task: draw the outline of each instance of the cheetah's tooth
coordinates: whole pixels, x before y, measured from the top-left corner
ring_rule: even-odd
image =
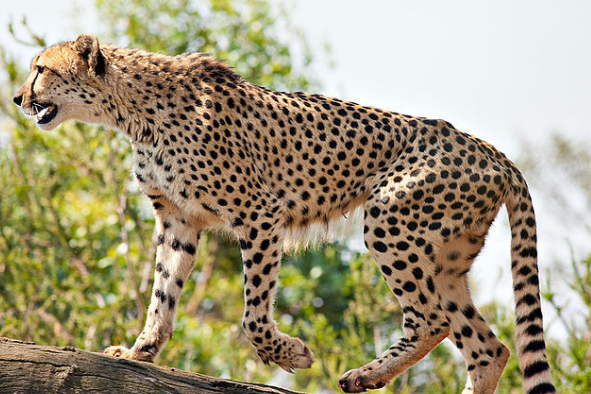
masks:
[[[42,119],[45,114],[46,114],[49,109],[49,107],[46,108],[45,108],[38,113],[37,112],[36,116],[35,116],[37,120],[38,120]]]

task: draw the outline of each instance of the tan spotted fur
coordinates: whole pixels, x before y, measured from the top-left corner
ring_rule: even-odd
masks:
[[[134,158],[133,171],[143,191],[152,202],[156,218],[157,250],[154,287],[144,330],[130,349],[116,345],[105,350],[107,354],[135,360],[153,361],[173,332],[174,312],[194,261],[201,231],[208,228],[222,228],[240,243],[244,264],[245,293],[244,330],[264,362],[273,362],[288,371],[312,366],[312,352],[298,339],[278,331],[272,311],[282,253],[288,236],[314,225],[324,226],[359,207],[364,211],[364,241],[404,310],[403,337],[369,364],[345,373],[338,384],[346,393],[381,387],[422,358],[447,336],[458,347],[466,362],[469,377],[463,393],[494,393],[510,351],[495,336],[473,304],[468,289],[467,274],[501,205],[506,204],[512,231],[512,266],[516,303],[518,357],[524,377],[524,392],[530,394],[555,393],[546,359],[538,283],[535,217],[526,182],[513,164],[492,146],[455,128],[445,121],[407,116],[319,95],[274,92],[247,82],[216,58],[197,53],[171,57],[139,50],[100,45],[96,36],[82,35],[77,40],[50,47],[33,59],[30,75],[13,99],[27,115],[36,116],[40,128],[50,130],[69,118],[117,128],[130,139]]]

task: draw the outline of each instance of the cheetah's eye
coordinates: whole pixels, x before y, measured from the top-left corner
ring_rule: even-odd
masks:
[[[37,70],[39,74],[42,74],[44,72],[45,68],[45,66],[37,65]]]

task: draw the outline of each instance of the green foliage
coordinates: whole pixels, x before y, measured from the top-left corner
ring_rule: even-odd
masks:
[[[9,98],[25,77],[25,70],[5,53],[0,52],[6,82],[0,91],[0,105],[8,138],[0,137],[0,335],[48,344],[67,345],[98,351],[114,343],[131,345],[141,330],[150,296],[155,248],[152,235],[153,214],[130,174],[130,144],[111,129],[69,122],[49,133],[39,132],[32,121],[24,118]],[[304,339],[315,354],[315,365],[292,376],[293,388],[311,392],[336,391],[336,382],[344,371],[364,365],[401,336],[401,310],[371,258],[338,244],[317,247],[284,257],[275,312],[281,330]],[[276,3],[259,0],[149,0],[97,0],[97,6],[106,30],[102,40],[172,54],[195,50],[209,52],[227,60],[248,80],[271,88],[309,90],[318,83],[308,76],[312,59],[304,36],[290,24],[287,12]],[[240,254],[236,244],[209,232],[203,237],[194,269],[181,297],[174,335],[156,362],[192,371],[250,381],[267,382],[278,374],[277,366],[264,367],[241,329],[243,297]],[[390,393],[458,393],[465,384],[465,367],[459,355],[446,340],[425,359],[380,391]],[[589,333],[569,325],[568,345],[549,344],[549,353],[556,379],[563,392],[591,392],[589,378]],[[483,312],[487,320],[497,322],[496,331],[504,342],[513,347],[513,316],[504,305],[490,304]],[[590,259],[583,265],[575,265],[576,279],[573,288],[586,306],[586,320],[591,324]],[[521,379],[516,359],[511,358],[499,393],[520,392]],[[18,37],[18,41],[44,46],[43,38]],[[549,291],[546,295],[560,313],[561,307]]]
[[[557,388],[564,393],[579,393],[590,392],[591,384],[591,261],[591,254],[585,260],[572,262],[573,278],[568,281],[570,288],[577,297],[566,301],[559,301],[556,293],[552,290],[555,286],[548,282],[548,291],[543,295],[553,306],[557,313],[559,320],[565,328],[567,337],[563,343],[552,343],[548,350],[549,356],[554,367],[553,371],[557,382]],[[577,318],[568,315],[565,310],[570,302],[577,303]]]
[[[584,260],[572,262],[573,274],[572,278],[568,275],[554,275],[551,282],[548,278],[546,285],[547,290],[542,294],[543,298],[552,305],[557,314],[558,318],[554,325],[559,324],[564,331],[560,339],[546,338],[548,359],[551,366],[555,384],[559,393],[574,394],[591,392],[591,328],[591,255]],[[503,306],[493,303],[482,309],[485,320],[497,322],[495,331],[501,340],[510,347],[511,354],[516,355],[514,336],[515,321],[513,313]],[[521,393],[520,385],[522,380],[516,357],[511,357],[505,370],[498,389],[499,393]],[[560,296],[561,292],[554,289],[558,286],[564,288],[562,281],[566,281],[572,292],[567,302]],[[576,305],[577,311],[576,319],[565,311],[569,305]],[[548,272],[546,278],[552,277]]]

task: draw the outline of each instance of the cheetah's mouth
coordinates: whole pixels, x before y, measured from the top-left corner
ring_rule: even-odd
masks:
[[[56,116],[58,112],[58,108],[57,105],[48,103],[47,104],[37,103],[32,103],[32,107],[35,112],[35,117],[37,121],[37,124],[46,124],[52,121]]]

